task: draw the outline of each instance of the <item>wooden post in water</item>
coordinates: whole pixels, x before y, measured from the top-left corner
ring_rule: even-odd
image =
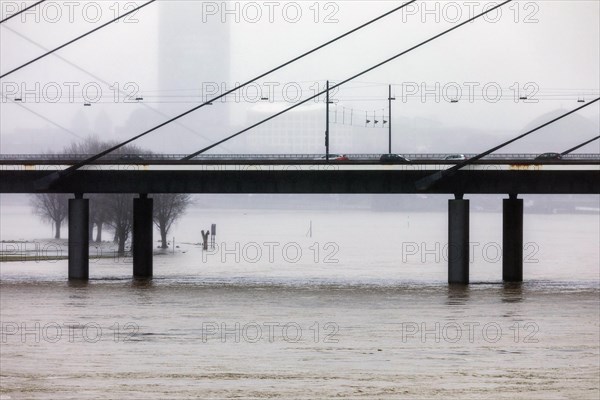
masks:
[[[208,250],[209,238],[209,230],[204,231],[204,230],[201,231],[202,237],[203,244],[202,242],[203,249],[204,251]]]
[[[216,224],[212,224],[211,227],[211,249],[215,250],[216,232]]]

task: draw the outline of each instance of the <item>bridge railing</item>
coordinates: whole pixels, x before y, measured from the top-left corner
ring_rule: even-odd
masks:
[[[205,160],[209,161],[228,160],[252,161],[265,160],[283,160],[287,161],[294,160],[321,160],[325,159],[325,154],[203,154],[192,159],[199,161]],[[92,156],[91,154],[0,154],[0,161],[17,161],[21,162],[34,161],[77,161],[84,160]],[[178,161],[185,157],[185,154],[162,154],[150,153],[148,154],[121,154],[109,155],[100,159],[103,161]],[[540,154],[516,153],[501,153],[499,154],[491,154],[483,158],[483,160],[533,160]],[[448,156],[458,153],[412,153],[402,155],[410,160],[418,161],[437,160],[443,160]],[[579,154],[569,154],[562,157],[567,160],[600,160],[600,153],[581,153]],[[369,154],[345,154],[350,160],[378,161],[381,156],[380,152]],[[477,154],[461,154],[470,159]],[[335,158],[337,154],[330,156]]]

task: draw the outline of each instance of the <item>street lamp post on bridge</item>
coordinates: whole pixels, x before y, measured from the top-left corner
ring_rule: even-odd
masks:
[[[329,81],[326,81],[326,122],[325,141],[326,157],[326,161],[329,161]]]
[[[329,160],[329,129],[330,123],[329,108],[329,104],[331,104],[334,102],[330,101],[329,92],[329,82],[327,79],[326,84],[326,126],[325,137],[326,159],[327,163]]]
[[[395,97],[392,97],[392,86],[390,83],[389,87],[388,104],[389,113],[388,118],[389,119],[388,124],[388,153],[391,154],[392,152],[392,100],[395,100]]]

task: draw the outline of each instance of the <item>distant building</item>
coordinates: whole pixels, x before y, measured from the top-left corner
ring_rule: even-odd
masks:
[[[325,154],[325,105],[321,103],[311,103],[298,107],[248,132],[246,138],[246,146],[248,153],[261,154]],[[331,122],[330,127],[330,153],[350,153],[354,147],[354,137],[351,127]],[[291,106],[291,103],[270,103],[266,102],[255,105],[248,111],[247,125],[251,125]],[[330,111],[333,119],[333,110]]]
[[[203,90],[208,87],[214,88],[229,85],[230,73],[230,45],[231,35],[229,25],[218,18],[210,18],[203,22],[203,2],[191,1],[166,1],[160,3],[158,78],[159,84],[158,96],[161,110],[168,115],[173,116],[197,105],[207,97]],[[160,135],[166,147],[178,145],[181,151],[190,145],[205,145],[218,139],[228,132],[229,121],[228,108],[220,104],[213,106],[207,106],[181,119],[181,123],[195,130],[200,135],[195,135],[173,124],[168,127],[170,134]]]
[[[161,89],[171,91],[180,91],[194,89],[201,89],[204,82],[222,82],[229,80],[230,50],[230,30],[228,24],[223,22],[216,18],[211,18],[203,23],[202,8],[202,2],[190,1],[170,1],[160,3],[159,68],[159,78]]]

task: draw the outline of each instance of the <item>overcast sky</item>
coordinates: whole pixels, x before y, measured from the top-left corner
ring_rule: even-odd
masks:
[[[16,131],[56,129],[49,120],[83,137],[94,133],[110,139],[125,139],[167,118],[148,110],[147,106],[160,109],[163,114],[174,115],[199,103],[204,88],[244,81],[401,4],[396,1],[361,1],[233,2],[158,1],[135,13],[128,21],[119,21],[55,53],[37,62],[2,79],[3,99],[0,144],[9,149]],[[503,7],[501,16],[497,12],[455,31],[345,85],[334,97],[338,107],[387,114],[387,84],[394,84],[393,116],[434,121],[456,129],[466,128],[504,137],[520,133],[530,122],[547,113],[572,109],[598,96],[600,84],[600,1],[515,1]],[[488,1],[421,1],[262,80],[263,96],[284,106],[292,105],[298,87],[304,99],[327,80],[341,81],[485,10]],[[125,12],[132,3],[106,0],[83,2],[48,2],[34,11],[0,25],[1,68],[2,74],[57,46],[114,18],[115,12]],[[242,101],[216,105],[181,123],[190,126],[212,126],[191,142],[185,135],[168,150],[182,152],[228,135],[250,122],[248,111],[257,106],[251,90]],[[115,83],[136,97],[143,97],[145,105],[114,100],[116,90],[107,86],[104,82]],[[102,99],[84,107],[83,88],[86,84],[93,92],[100,86]],[[578,113],[598,126],[600,107],[596,104]],[[151,135],[177,137],[184,128],[172,125]],[[2,0],[2,17],[26,3]],[[50,140],[57,148],[77,138],[69,133]],[[56,104],[48,101],[57,86],[62,91]],[[41,101],[20,91],[23,87],[34,90]],[[20,105],[12,101],[19,96],[24,98]],[[502,89],[502,98],[496,101],[498,88]],[[514,100],[528,95],[528,102]],[[136,113],[149,117],[131,118]],[[146,141],[150,148],[158,142]],[[425,86],[430,91],[422,98]],[[127,125],[127,132],[117,130]],[[455,90],[461,86],[462,96]]]

